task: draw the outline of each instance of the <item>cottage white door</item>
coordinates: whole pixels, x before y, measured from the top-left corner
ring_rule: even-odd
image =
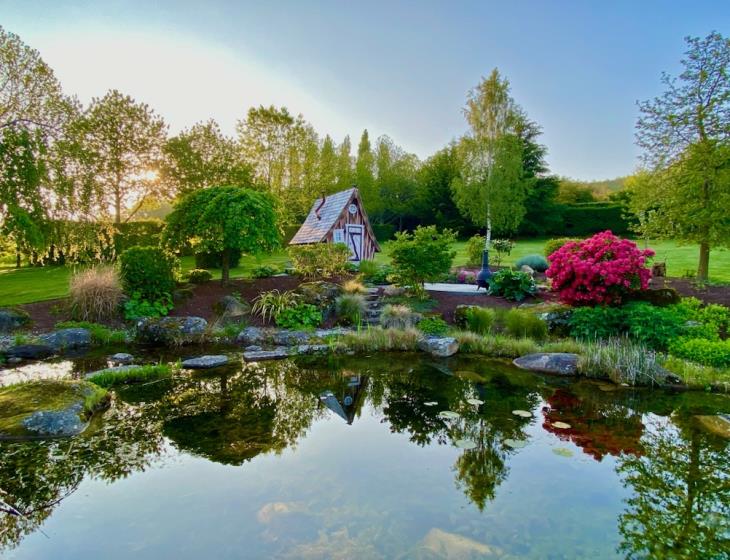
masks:
[[[362,225],[352,224],[346,224],[346,236],[347,244],[351,252],[350,261],[359,262],[362,258],[362,251],[364,228]]]

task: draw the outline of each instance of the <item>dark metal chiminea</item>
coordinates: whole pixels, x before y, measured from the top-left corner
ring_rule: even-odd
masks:
[[[482,254],[482,266],[476,278],[477,285],[477,289],[482,288],[489,289],[489,281],[492,276],[492,274],[489,268],[489,251],[485,249]]]

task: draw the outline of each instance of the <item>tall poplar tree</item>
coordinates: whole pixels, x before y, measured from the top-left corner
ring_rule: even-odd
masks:
[[[362,196],[363,203],[368,211],[377,206],[377,196],[375,192],[374,157],[369,138],[368,131],[364,129],[358,147],[354,176],[355,182]]]
[[[349,188],[353,185],[354,178],[352,166],[352,157],[351,153],[352,149],[349,135],[347,135],[339,146],[337,152],[336,176],[337,175],[336,183],[338,192]]]

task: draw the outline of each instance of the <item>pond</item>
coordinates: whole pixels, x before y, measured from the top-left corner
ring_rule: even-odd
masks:
[[[730,396],[634,390],[603,383],[536,376],[494,361],[464,357],[437,362],[416,354],[358,358],[242,364],[206,373],[182,372],[173,378],[117,391],[113,408],[77,438],[0,444],[0,498],[25,514],[0,513],[0,552],[6,558],[389,558],[730,558],[730,441],[705,429],[699,415],[730,413]],[[83,361],[56,365],[56,371],[81,371],[88,366]]]

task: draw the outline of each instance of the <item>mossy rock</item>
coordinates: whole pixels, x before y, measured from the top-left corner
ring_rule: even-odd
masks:
[[[8,333],[29,326],[31,322],[30,315],[22,309],[15,307],[5,307],[0,309],[0,333]]]
[[[94,412],[109,405],[106,391],[86,381],[45,380],[26,383],[0,388],[0,439],[39,439],[53,437],[64,437],[76,435],[84,431],[88,424],[88,420]]]
[[[321,281],[309,282],[300,284],[296,290],[302,296],[304,303],[312,304],[320,308],[325,308],[334,304],[335,300],[343,293],[343,288],[339,285],[331,282]]]

